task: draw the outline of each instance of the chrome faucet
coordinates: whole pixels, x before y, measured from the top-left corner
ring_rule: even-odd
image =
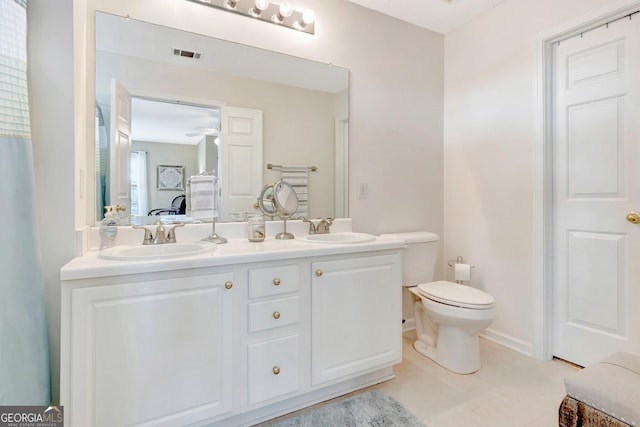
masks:
[[[156,222],[155,238],[153,231],[145,226],[133,226],[134,229],[141,229],[145,231],[145,232],[142,244],[145,245],[149,245],[171,243],[175,243],[176,241],[175,228],[180,227],[186,225],[183,223],[181,223],[174,225],[166,232],[164,225],[161,221]]]
[[[329,234],[330,232],[330,227],[332,224],[334,219],[332,218],[323,218],[316,227],[316,234]]]
[[[309,222],[309,230],[308,235],[319,234],[330,234],[330,227],[333,222],[333,218],[321,218],[318,224],[314,224],[312,220],[304,217],[299,217],[304,222]]]
[[[304,222],[308,222],[309,224],[309,229],[308,234],[311,235],[316,234],[316,226],[311,220],[304,217],[302,217],[298,218]]]

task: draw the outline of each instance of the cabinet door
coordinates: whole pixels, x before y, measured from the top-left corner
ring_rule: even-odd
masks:
[[[231,274],[214,275],[169,279],[87,288],[76,288],[71,291],[72,311],[72,348],[71,401],[66,405],[71,415],[70,426],[163,425],[181,425],[231,412],[232,408],[232,342],[231,329],[232,289],[227,289],[225,283],[231,280]]]
[[[312,384],[317,384],[369,371],[400,362],[402,350],[401,323],[401,277],[400,254],[312,263]]]

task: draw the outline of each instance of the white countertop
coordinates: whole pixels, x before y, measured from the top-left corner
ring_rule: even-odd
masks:
[[[106,260],[98,257],[99,251],[93,250],[73,259],[61,269],[60,276],[61,280],[71,280],[175,270],[229,265],[253,262],[281,260],[330,255],[349,254],[363,252],[405,248],[403,242],[385,237],[378,237],[373,241],[362,243],[318,243],[308,242],[299,238],[288,240],[279,240],[271,237],[262,242],[251,242],[244,238],[229,239],[228,243],[220,244],[212,251],[202,254],[153,260]]]

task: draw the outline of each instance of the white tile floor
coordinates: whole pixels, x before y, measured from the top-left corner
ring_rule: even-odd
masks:
[[[416,333],[412,331],[403,334],[403,362],[394,367],[395,379],[372,387],[388,394],[423,421],[427,427],[558,427],[557,409],[565,395],[564,378],[573,375],[577,372],[575,368],[557,361],[538,361],[485,339],[480,339],[482,369],[471,375],[458,375],[446,370],[418,353],[411,347]]]
[[[389,394],[423,421],[427,427],[517,427],[521,426],[540,427],[558,426],[557,414],[559,405],[565,395],[563,379],[576,373],[576,369],[558,361],[538,361],[485,339],[480,338],[482,370],[470,375],[459,375],[450,372],[416,352],[411,345],[415,336],[415,332],[407,332],[404,337],[403,362],[394,367],[395,379],[373,387]]]

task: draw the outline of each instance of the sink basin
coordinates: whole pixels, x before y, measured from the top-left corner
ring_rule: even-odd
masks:
[[[373,241],[377,238],[371,234],[348,232],[344,232],[340,233],[316,234],[306,236],[300,239],[309,242],[331,244],[347,244],[364,243]]]
[[[100,251],[98,255],[99,258],[110,260],[152,260],[172,258],[201,254],[215,249],[217,244],[208,242],[185,242],[183,243],[173,243],[153,245],[127,245],[117,246]]]

